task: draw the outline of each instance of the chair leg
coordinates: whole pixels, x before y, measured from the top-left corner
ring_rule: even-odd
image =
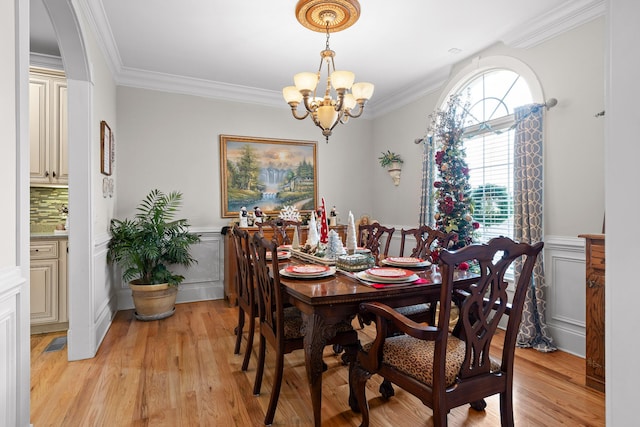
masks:
[[[239,354],[240,350],[241,343],[245,318],[243,309],[239,307],[239,311],[238,309],[239,314],[237,327],[235,328],[236,340],[234,351],[234,354]]]
[[[470,407],[475,410],[478,411],[483,411],[486,407],[487,405],[485,400],[483,399],[480,400],[472,402],[470,402]]]
[[[365,327],[364,321],[361,315],[359,313],[357,317],[360,329],[364,329],[364,325]]]
[[[380,392],[383,399],[387,400],[391,398],[391,397],[395,395],[395,392],[392,383],[388,380],[384,379],[379,388],[379,392]]]
[[[260,334],[258,358],[253,394],[257,397],[260,393],[261,385],[263,374],[265,361],[266,347],[266,340],[264,336]]]
[[[264,423],[267,427],[272,424],[279,397],[282,381],[283,376],[284,356],[285,355],[281,354],[276,359],[276,367],[273,385],[272,384],[272,388],[270,400]]]
[[[513,403],[512,400],[512,390],[508,387],[506,392],[500,394],[500,400],[501,422],[501,427],[513,427],[514,425]]]
[[[248,368],[249,361],[253,348],[253,342],[255,330],[255,316],[251,313],[249,313],[250,318],[249,318],[247,342],[243,362],[241,367],[242,371],[246,371]]]
[[[448,411],[438,407],[434,405],[433,412],[433,423],[434,427],[447,427],[448,424],[447,419]]]
[[[360,365],[356,364],[350,371],[350,392],[349,405],[354,412],[360,412],[362,415],[362,420],[360,427],[369,427],[369,406],[366,397],[366,382],[372,375],[360,366]]]

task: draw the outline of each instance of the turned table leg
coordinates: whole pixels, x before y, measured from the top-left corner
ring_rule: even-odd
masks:
[[[335,325],[327,325],[321,317],[315,314],[303,314],[303,322],[305,362],[311,397],[314,417],[314,426],[321,427],[322,376],[323,370],[323,351],[327,341],[335,336]]]

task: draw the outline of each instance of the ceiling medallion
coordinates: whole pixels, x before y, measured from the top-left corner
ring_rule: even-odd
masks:
[[[296,11],[296,18],[304,27],[317,32],[327,32],[339,32],[351,26],[359,19],[360,13],[360,3],[356,0],[301,0],[297,2]]]

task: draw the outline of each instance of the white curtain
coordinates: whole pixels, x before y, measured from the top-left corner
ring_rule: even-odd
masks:
[[[434,163],[434,157],[435,153],[434,144],[434,140],[432,136],[427,136],[422,141],[423,148],[422,169],[422,186],[420,200],[419,226],[425,225],[434,226],[434,206],[431,201],[433,188],[435,170]]]

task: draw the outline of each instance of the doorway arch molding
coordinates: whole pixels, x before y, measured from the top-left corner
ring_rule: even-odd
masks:
[[[96,325],[94,294],[94,240],[92,200],[93,177],[91,171],[93,154],[91,124],[93,120],[93,88],[91,66],[86,47],[85,40],[73,0],[42,0],[48,13],[57,37],[67,80],[68,106],[69,197],[70,226],[68,262],[69,300],[68,360],[77,360],[95,357],[102,334],[97,330]]]

